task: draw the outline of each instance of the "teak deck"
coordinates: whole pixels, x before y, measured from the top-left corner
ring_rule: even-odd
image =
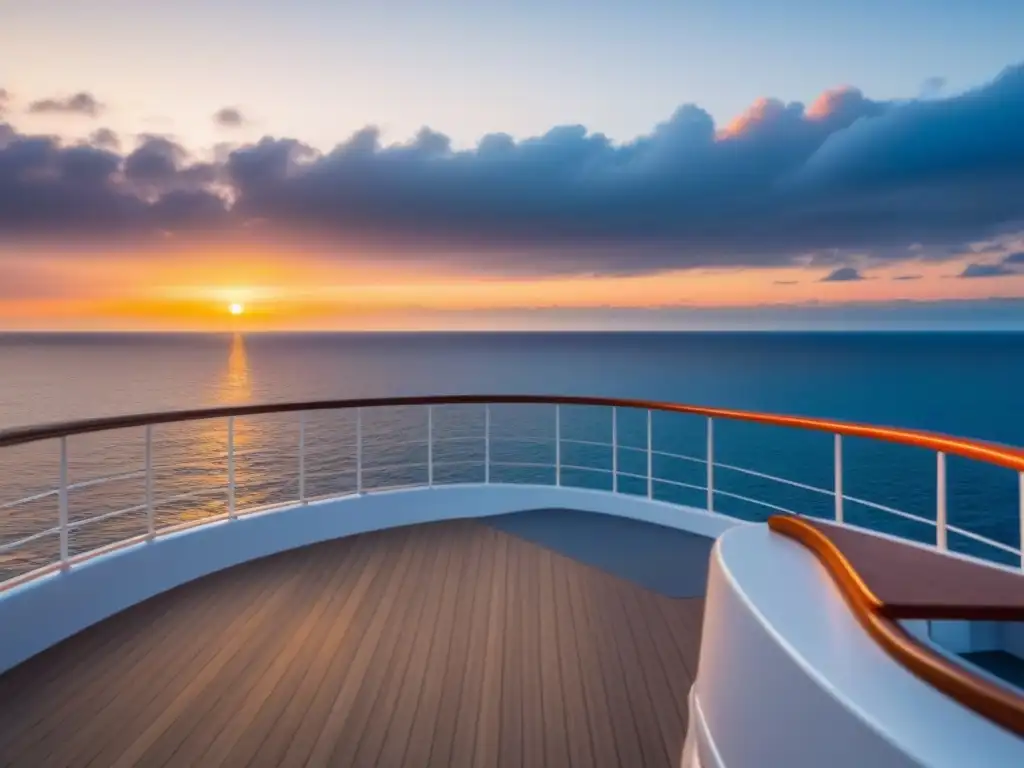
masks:
[[[377,765],[382,766],[678,766],[687,721],[686,698],[696,667],[704,600],[668,598],[484,524],[464,520],[377,532],[296,550],[215,574],[157,597],[93,627],[0,677],[0,765],[37,766]]]

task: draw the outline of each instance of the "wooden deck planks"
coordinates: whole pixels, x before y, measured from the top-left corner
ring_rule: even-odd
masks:
[[[484,648],[484,664],[472,766],[496,766],[500,747],[498,739],[501,731],[502,700],[507,694],[503,686],[503,646],[505,638],[506,582],[510,538],[496,535],[495,539],[497,543],[493,553],[494,561],[488,605],[487,639]]]
[[[372,707],[368,706],[365,724],[360,733],[359,739],[355,743],[345,738],[339,739],[337,757],[339,765],[343,765],[348,753],[354,752],[351,765],[375,766],[387,738],[396,704],[401,694],[411,659],[410,649],[414,642],[417,629],[424,622],[426,602],[422,598],[423,578],[432,572],[444,554],[437,547],[433,551],[421,546],[418,571],[411,591],[406,592],[407,603],[412,603],[407,610],[403,621],[393,623],[391,630],[394,646],[383,682],[373,699]]]
[[[452,763],[452,757],[468,670],[467,656],[472,638],[474,609],[484,602],[478,598],[480,591],[477,579],[486,583],[487,576],[482,569],[481,554],[485,537],[473,534],[472,529],[464,529],[471,539],[467,544],[468,554],[459,577],[459,594],[453,619],[451,640],[448,644],[446,659],[446,673],[441,677],[443,687],[439,699],[436,703],[437,719],[434,729],[429,760],[431,764],[444,766]],[[475,718],[470,716],[465,718],[475,729]],[[466,713],[474,711],[467,707]]]
[[[439,706],[448,670],[448,657],[455,636],[459,631],[454,622],[458,598],[466,579],[464,571],[466,554],[471,548],[471,541],[452,541],[452,551],[441,592],[439,607],[424,668],[416,671],[419,678],[419,686],[409,685],[410,692],[419,687],[414,715],[409,728],[409,738],[402,764],[419,765],[430,765],[436,733],[442,720]],[[461,532],[453,533],[453,538],[462,539]],[[445,733],[440,736],[446,740],[449,734]]]
[[[513,538],[509,541],[508,554],[508,565],[504,574],[505,586],[504,613],[502,629],[503,641],[501,664],[502,690],[499,700],[501,713],[499,731],[498,768],[523,765],[523,733],[522,726],[523,704],[523,628],[519,574],[521,540]]]
[[[465,666],[459,698],[459,715],[456,719],[451,748],[450,765],[467,766],[473,765],[477,739],[478,727],[485,704],[484,694],[485,665],[489,640],[490,613],[494,605],[492,598],[497,562],[506,538],[489,529],[479,533],[476,537],[481,544],[480,566],[474,580],[473,604],[467,626],[468,642],[465,660]]]
[[[127,680],[132,680],[159,642],[173,642],[176,630],[187,636],[189,623],[196,621],[201,623],[212,617],[217,603],[214,597],[215,589],[197,590],[193,600],[177,616],[165,614],[161,619],[154,619],[151,625],[156,631],[140,642],[128,642],[142,626],[132,615],[123,628],[105,622],[80,634],[82,645],[77,654],[62,654],[48,671],[37,663],[53,654],[41,654],[7,674],[14,676],[28,668],[41,678],[40,683],[34,686],[30,683],[0,692],[0,701],[46,700],[53,701],[52,708],[26,707],[6,714],[6,727],[0,741],[0,754],[8,751],[32,754],[31,750],[39,750],[44,758],[56,744],[51,740],[55,727],[77,712],[80,707],[96,714],[103,713],[117,696],[117,687],[109,684],[110,674],[125,675]],[[72,699],[61,695],[69,675],[74,675],[78,695]],[[78,655],[95,661],[85,669],[77,660]],[[151,614],[147,606],[139,606],[141,616]]]
[[[570,734],[567,724],[569,714],[568,709],[574,705],[569,699],[567,688],[562,680],[561,646],[559,641],[558,618],[554,601],[554,586],[552,576],[552,554],[548,549],[535,548],[535,563],[533,572],[538,583],[535,606],[538,612],[538,650],[540,658],[537,670],[542,701],[544,752],[545,764],[569,766],[575,763],[570,755]],[[585,746],[589,746],[590,736],[588,730],[581,730],[578,736]],[[585,760],[577,754],[575,764],[582,765]],[[575,697],[575,707],[582,703]]]
[[[678,764],[686,725],[686,700],[699,650],[702,600],[668,598],[505,532],[468,520],[375,532],[293,551],[218,573],[148,601],[83,632],[0,677],[0,765],[79,766],[403,765],[504,766],[666,766]]]
[[[580,655],[577,645],[575,624],[568,589],[568,582],[549,554],[546,559],[549,566],[547,577],[551,583],[554,615],[558,617],[556,625],[559,647],[558,659],[561,672],[563,711],[570,754],[570,763],[573,768],[587,768],[604,764],[595,756],[595,749],[600,741],[600,736],[592,731],[594,723],[593,704],[587,700],[587,692],[584,686]]]
[[[290,701],[301,681],[308,659],[319,652],[331,625],[331,621],[321,620],[316,622],[307,636],[293,647],[294,652],[290,657],[286,655],[279,656],[274,663],[276,673],[261,680],[259,686],[248,694],[243,705],[228,713],[229,719],[220,729],[205,753],[195,759],[194,764],[220,766],[233,754],[240,765],[253,762],[259,746],[281,713],[281,707],[274,705],[281,700]],[[329,587],[324,593],[328,600],[320,617],[335,616],[350,595],[347,586],[356,565],[357,557],[350,556],[343,559],[333,573]]]

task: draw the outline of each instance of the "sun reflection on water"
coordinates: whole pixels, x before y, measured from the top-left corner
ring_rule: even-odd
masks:
[[[222,405],[234,405],[249,401],[252,395],[248,357],[244,337],[242,333],[235,333],[232,338],[226,374],[221,387],[219,400]]]
[[[194,459],[201,470],[189,476],[188,481],[198,496],[179,514],[182,520],[199,519],[227,511],[228,485],[228,418],[218,418],[197,422],[193,446]],[[233,454],[235,470],[236,507],[248,506],[259,502],[256,491],[258,475],[254,467],[252,452],[260,437],[259,417],[235,417],[233,433]],[[215,394],[217,404],[223,406],[241,405],[250,402],[253,390],[248,355],[244,335],[236,332],[232,337],[225,370],[220,378]]]

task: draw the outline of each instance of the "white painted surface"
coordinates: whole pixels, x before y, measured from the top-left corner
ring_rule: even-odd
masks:
[[[685,739],[681,764],[681,768],[725,768],[710,733],[699,702],[695,695],[696,686],[692,686],[688,698],[688,706],[689,722],[687,734]]]
[[[714,538],[743,522],[728,517],[635,496],[576,488],[524,485],[483,484],[442,486],[377,492],[242,515],[168,534],[82,562],[63,572],[55,572],[0,594],[0,671],[4,671],[61,640],[121,610],[188,581],[240,563],[309,544],[373,530],[437,520],[478,517],[546,508],[566,508],[625,517],[666,526]]]
[[[916,766],[1024,766],[1024,741],[948,698],[920,680],[880,649],[854,618],[828,574],[808,549],[761,526],[743,526],[726,532],[713,547],[699,669],[693,695],[701,724],[692,734],[703,761],[706,749],[713,745],[725,768],[749,768],[764,766],[851,768],[890,768]]]

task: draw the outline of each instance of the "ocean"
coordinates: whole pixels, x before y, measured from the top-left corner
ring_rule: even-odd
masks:
[[[0,428],[101,416],[248,403],[433,394],[556,394],[641,398],[919,428],[1016,445],[1024,444],[1024,333],[827,333],[80,334],[0,334]],[[715,425],[716,510],[748,519],[761,520],[774,511],[749,499],[806,514],[831,516],[834,502],[829,496],[727,468],[738,467],[824,489],[832,487],[833,459],[831,435],[718,420]],[[145,531],[142,428],[70,438],[69,443],[70,520],[81,523],[71,534],[72,554]],[[160,526],[221,513],[227,504],[226,419],[154,427],[155,495]],[[935,456],[921,449],[850,438],[844,440],[844,491],[851,496],[935,520]],[[298,491],[298,416],[280,414],[239,418],[234,429],[238,508],[285,502]],[[53,528],[58,517],[55,494],[15,505],[14,501],[55,489],[59,475],[57,441],[0,449],[0,545]],[[948,465],[949,524],[1018,548],[1017,476],[1010,471],[951,456]],[[426,479],[426,414],[424,408],[388,408],[364,413],[364,484],[368,488],[420,483]],[[492,408],[492,481],[554,482],[554,408],[540,405]],[[705,419],[657,412],[653,418],[654,469],[656,497],[702,507],[705,469],[697,460],[705,456]],[[317,412],[306,416],[307,495],[345,493],[355,489],[355,424],[353,412]],[[596,444],[611,441],[611,410],[603,408],[561,408],[563,483],[610,489],[611,450]],[[483,480],[483,408],[445,405],[434,413],[436,483]],[[646,413],[619,409],[619,491],[646,494]],[[934,540],[934,528],[865,505],[847,503],[847,520],[922,540]],[[47,535],[0,555],[0,578],[54,559],[58,537]],[[1012,555],[951,533],[950,548],[1012,563]]]

